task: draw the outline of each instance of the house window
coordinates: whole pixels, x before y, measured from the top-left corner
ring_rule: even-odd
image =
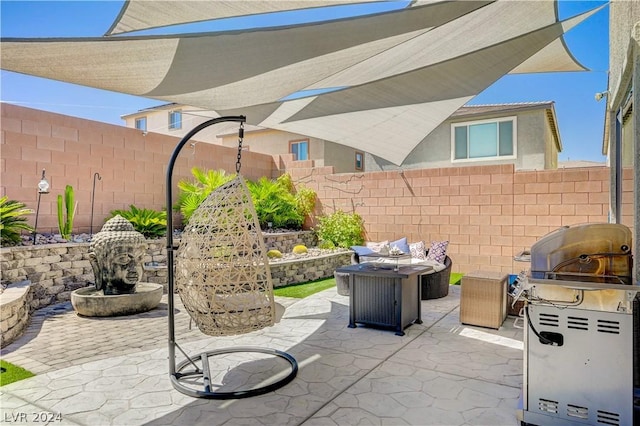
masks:
[[[496,159],[515,158],[516,150],[516,117],[508,117],[495,120],[486,120],[452,124],[452,161],[474,161],[488,159]]]
[[[362,152],[356,151],[355,154],[355,169],[359,171],[363,171],[364,169],[364,155]]]
[[[182,116],[181,111],[177,110],[173,111],[169,111],[169,128],[170,130],[175,129],[181,129],[182,125]]]
[[[289,152],[293,154],[295,161],[302,160],[308,160],[308,156],[309,142],[308,140],[301,140],[299,141],[290,141],[290,147]]]
[[[135,118],[135,128],[144,132],[148,131],[147,130],[147,118],[145,117]]]

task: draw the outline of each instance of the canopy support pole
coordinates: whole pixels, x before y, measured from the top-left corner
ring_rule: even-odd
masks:
[[[243,347],[219,349],[202,353],[192,357],[188,355],[177,345],[175,337],[175,316],[174,253],[175,249],[173,241],[172,198],[172,180],[175,163],[181,150],[192,137],[202,130],[212,125],[223,122],[238,122],[242,125],[246,120],[246,116],[226,116],[211,119],[197,126],[184,136],[173,151],[167,167],[166,180],[167,235],[166,235],[168,294],[168,336],[169,370],[171,381],[174,388],[184,394],[194,397],[212,399],[236,399],[256,396],[273,391],[285,385],[293,380],[297,373],[298,365],[295,359],[289,354],[273,349],[267,349],[251,347]],[[240,352],[249,352],[266,354],[281,358],[290,364],[290,372],[279,380],[261,387],[229,392],[215,392],[211,390],[211,383],[209,358],[218,355]],[[176,347],[187,358],[176,366]],[[202,389],[193,388],[194,378],[201,377]],[[188,366],[192,366],[193,370],[184,370]],[[196,364],[199,359],[200,367]],[[187,387],[186,382],[192,383]],[[237,171],[240,165],[236,164]],[[240,131],[242,135],[242,126]]]

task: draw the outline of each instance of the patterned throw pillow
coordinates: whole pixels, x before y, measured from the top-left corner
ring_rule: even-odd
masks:
[[[449,241],[432,241],[432,243],[428,253],[425,260],[433,260],[443,264],[446,257],[446,252],[448,245]]]
[[[365,246],[375,252],[381,254],[388,254],[389,248],[389,242],[390,241],[386,240],[385,241],[377,242],[367,242],[366,241]]]
[[[412,258],[422,260],[426,260],[426,249],[425,245],[423,241],[418,241],[420,242],[412,243],[409,245],[410,249],[410,253]]]

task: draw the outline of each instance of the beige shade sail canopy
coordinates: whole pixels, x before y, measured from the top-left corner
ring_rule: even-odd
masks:
[[[255,15],[293,10],[373,2],[370,0],[271,0],[267,1],[249,0],[233,0],[193,1],[177,0],[157,1],[153,2],[148,0],[126,0],[118,16],[105,35],[112,35],[154,28],[240,16]]]
[[[396,11],[325,22],[273,28],[173,36],[128,36],[70,39],[3,39],[1,47],[2,69],[93,87],[203,108],[215,115],[244,114],[249,124],[294,132],[346,145],[372,154],[399,165],[420,142],[454,111],[505,74],[584,70],[565,47],[561,36],[599,8],[559,23],[555,1],[500,1],[419,2],[412,7]],[[166,11],[172,2],[157,1],[130,1],[121,19],[135,8],[149,7],[149,19],[139,27],[162,25],[150,18],[160,9]],[[221,1],[212,4],[255,6],[254,12],[259,14],[265,2]],[[388,150],[390,139],[395,149]]]

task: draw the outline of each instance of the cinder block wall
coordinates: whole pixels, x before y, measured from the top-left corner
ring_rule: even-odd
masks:
[[[0,103],[2,151],[0,161],[1,178],[0,194],[22,202],[35,211],[38,197],[37,186],[44,168],[51,187],[50,193],[41,196],[38,220],[38,232],[57,232],[57,195],[64,194],[65,186],[70,184],[74,189],[77,207],[73,232],[88,232],[91,224],[91,204],[94,181],[95,189],[93,231],[98,232],[111,210],[128,209],[130,205],[159,210],[166,207],[166,170],[169,159],[180,139],[174,137],[152,133],[145,135],[139,130],[2,103]],[[193,148],[188,144],[183,148],[174,168],[174,185],[182,179],[192,179],[191,169],[195,166],[205,169],[223,169],[234,174],[237,154],[237,149],[196,142]],[[248,180],[271,175],[277,170],[273,156],[244,151],[242,155],[242,172]],[[35,214],[30,219],[30,224],[34,226]],[[174,186],[174,203],[178,191]],[[94,178],[96,172],[101,179]]]
[[[320,202],[317,212],[327,214],[339,209],[349,212],[355,211],[364,217],[368,241],[394,240],[405,236],[411,241],[423,240],[428,244],[432,241],[449,240],[448,252],[454,263],[453,270],[460,272],[483,270],[511,273],[526,269],[529,265],[513,261],[514,255],[529,247],[542,236],[562,226],[593,222],[608,222],[609,172],[607,167],[598,167],[536,171],[515,171],[512,165],[497,166],[480,166],[350,174],[327,174],[321,169],[289,170],[295,182],[301,182],[317,191]],[[629,168],[623,172],[623,223],[633,229],[634,220],[633,199],[633,171]]]
[[[287,160],[250,152],[243,152],[243,174],[251,179],[263,176],[276,177],[286,168],[298,184],[304,184],[318,192],[317,214],[330,213],[338,209],[357,212],[364,217],[367,240],[375,241],[406,236],[412,241],[450,240],[449,253],[454,263],[453,271],[468,272],[476,269],[515,272],[527,267],[513,260],[514,255],[532,245],[536,240],[560,226],[591,222],[607,222],[610,172],[604,167],[515,172],[513,165],[454,167],[437,169],[335,174],[332,167],[287,167]],[[150,133],[145,136],[137,130],[0,103],[2,118],[1,122],[0,193],[25,203],[35,210],[37,201],[37,185],[43,167],[52,186],[51,194],[42,195],[38,229],[44,231],[57,231],[56,195],[63,193],[65,184],[74,186],[78,203],[74,232],[89,231],[93,174],[99,172],[103,179],[96,181],[94,213],[94,233],[98,230],[107,214],[114,209],[126,209],[131,204],[141,207],[157,209],[165,208],[165,171],[168,160],[177,143],[177,138]],[[191,178],[191,167],[235,171],[236,149],[199,143],[193,148],[185,147],[176,164],[174,179]],[[623,190],[622,221],[626,226],[634,227],[633,192],[633,170],[626,168],[623,172]]]

